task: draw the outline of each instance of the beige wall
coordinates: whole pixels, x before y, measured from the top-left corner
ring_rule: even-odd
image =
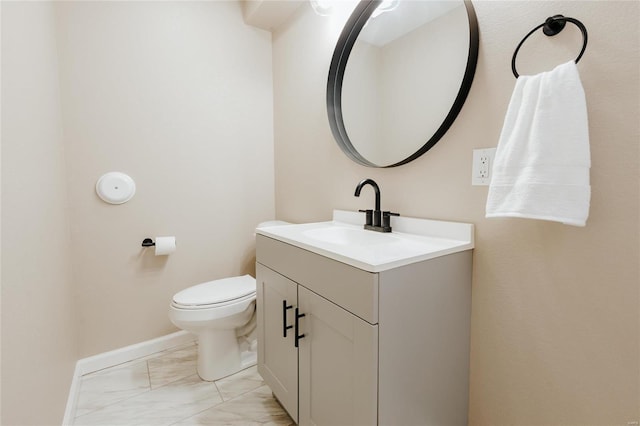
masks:
[[[238,2],[2,2],[2,290],[2,424],[55,424],[61,421],[76,359],[174,332],[166,311],[173,293],[204,280],[254,272],[254,227],[259,221],[274,218],[273,138],[271,34],[245,25]],[[95,182],[103,173],[115,170],[129,173],[137,183],[136,197],[122,206],[106,205],[95,196]],[[140,250],[141,239],[161,235],[177,235],[178,252],[162,259]]]
[[[61,85],[68,167],[74,266],[80,322],[81,356],[87,356],[164,335],[176,330],[167,318],[167,310],[173,293],[203,281],[254,272],[254,229],[258,222],[274,217],[271,45],[271,33],[244,25],[239,2],[63,2],[58,5],[58,36],[61,70]],[[105,205],[93,191],[97,179],[108,170],[128,173],[138,185],[135,197],[124,205]],[[167,257],[154,257],[152,250],[143,253],[140,245],[144,237],[176,235],[178,251]]]
[[[58,80],[53,8],[51,3],[19,2],[2,2],[2,133],[2,348],[2,416],[0,422],[4,425],[52,425],[61,423],[75,364],[78,358],[74,295],[72,282],[65,166]]]
[[[348,160],[334,143],[326,120],[325,89],[329,63],[340,26],[339,18],[316,17],[308,8],[274,35],[274,62],[276,211],[279,218],[297,222],[328,220],[334,207],[353,210],[373,205],[372,191],[356,199],[352,194],[359,179],[373,177],[382,187],[382,207],[410,216],[471,222],[477,226],[473,284],[470,425],[588,425],[621,424],[640,419],[639,287],[640,225],[639,121],[640,111],[639,2],[538,1],[534,2],[475,2],[480,28],[480,55],[475,79],[468,99],[456,122],[438,145],[420,159],[396,169],[367,169]],[[589,46],[579,66],[588,101],[592,155],[591,183],[593,192],[590,216],[586,228],[522,219],[484,219],[487,188],[470,186],[472,148],[495,147],[515,81],[509,65],[515,46],[530,29],[557,12],[583,20],[589,31]],[[519,54],[518,67],[521,74],[540,72],[575,57],[581,46],[580,32],[572,25],[552,40],[543,36],[531,38]]]

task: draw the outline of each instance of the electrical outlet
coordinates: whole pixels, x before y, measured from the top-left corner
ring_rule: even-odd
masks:
[[[486,153],[482,153],[479,158],[480,163],[479,166],[479,172],[478,174],[480,178],[489,178],[489,157]]]
[[[489,185],[496,148],[486,148],[484,149],[474,149],[473,152],[472,175],[472,185]]]

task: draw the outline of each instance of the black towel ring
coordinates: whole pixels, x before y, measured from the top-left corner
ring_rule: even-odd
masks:
[[[545,22],[537,26],[526,35],[520,42],[516,48],[513,55],[511,64],[513,73],[517,79],[519,76],[515,65],[517,53],[523,44],[525,40],[541,27],[543,28],[543,33],[548,36],[554,36],[563,30],[567,22],[570,22],[577,26],[581,31],[583,36],[583,46],[578,56],[575,60],[575,63],[578,63],[586,49],[588,37],[586,28],[579,20],[569,17],[565,17],[562,15],[554,15],[554,16],[547,18]]]

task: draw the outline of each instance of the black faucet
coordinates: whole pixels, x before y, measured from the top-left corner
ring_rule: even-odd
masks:
[[[389,211],[381,212],[380,207],[380,189],[376,182],[371,179],[363,179],[357,186],[355,190],[354,196],[359,197],[362,189],[365,185],[370,185],[374,188],[375,194],[375,210],[358,210],[366,214],[366,218],[364,228],[370,230],[381,232],[391,232],[392,229],[390,225],[390,216],[399,216],[399,213],[393,213]]]

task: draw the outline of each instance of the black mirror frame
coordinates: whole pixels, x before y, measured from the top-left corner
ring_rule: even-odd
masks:
[[[472,85],[477,63],[479,44],[479,37],[477,19],[471,0],[463,0],[466,9],[469,26],[469,47],[467,63],[461,86],[450,110],[443,122],[430,139],[415,153],[403,160],[390,165],[382,166],[373,163],[366,159],[355,149],[348,136],[343,122],[341,94],[344,74],[349,56],[359,34],[374,11],[383,2],[380,0],[362,0],[356,7],[346,24],[338,40],[329,69],[326,100],[330,128],[337,143],[344,153],[355,162],[368,167],[388,168],[400,166],[416,159],[433,147],[444,135],[452,125],[461,110]]]

